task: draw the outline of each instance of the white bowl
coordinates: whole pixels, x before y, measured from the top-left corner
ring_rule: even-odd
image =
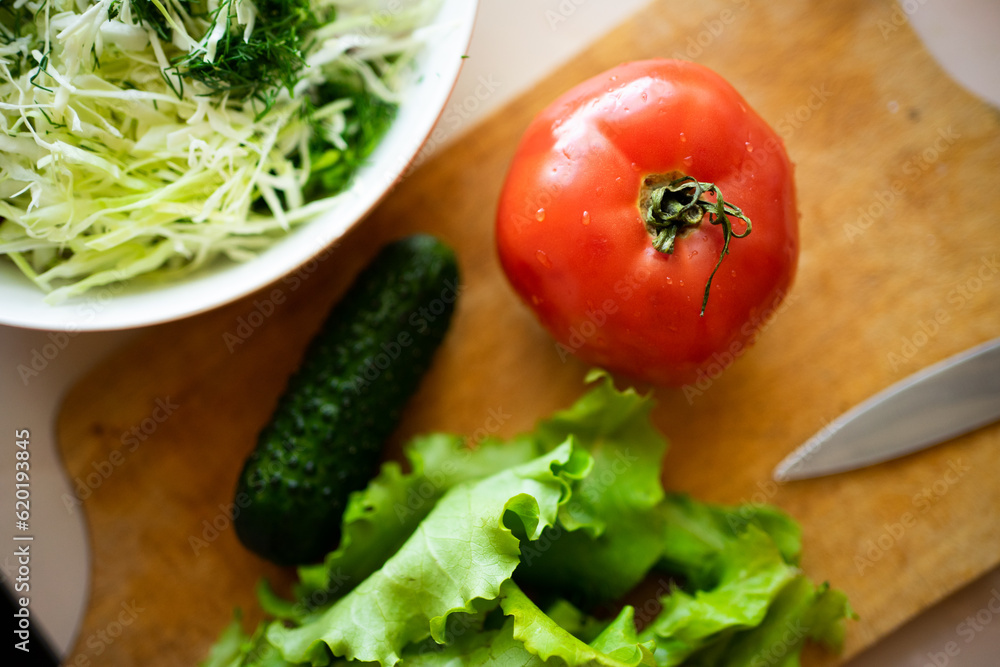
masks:
[[[211,309],[249,294],[304,265],[367,215],[397,181],[423,145],[446,104],[459,73],[470,40],[477,7],[477,0],[444,0],[434,24],[447,28],[430,40],[416,60],[416,68],[394,122],[337,206],[311,221],[302,224],[253,259],[242,263],[223,263],[195,273],[182,280],[155,286],[111,285],[93,289],[82,296],[54,305],[44,302],[45,294],[8,261],[0,262],[0,324],[37,329],[69,331],[96,331],[134,328],[178,319]]]

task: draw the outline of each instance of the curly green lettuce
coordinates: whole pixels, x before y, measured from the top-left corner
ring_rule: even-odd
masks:
[[[295,600],[281,600],[265,587],[259,591],[263,608],[273,617],[247,636],[236,618],[219,639],[205,664],[210,667],[368,664],[424,667],[484,665],[633,667],[798,665],[802,646],[811,639],[839,651],[852,612],[844,594],[824,584],[816,586],[797,568],[802,542],[798,524],[774,507],[728,507],[706,504],[662,490],[660,474],[667,443],[648,420],[653,401],[631,390],[619,392],[606,376],[574,405],[510,441],[490,440],[471,450],[456,436],[436,435],[415,439],[405,451],[410,470],[389,462],[366,489],[354,495],[344,518],[343,542],[321,565],[300,568]],[[612,619],[600,612],[652,574],[671,583],[639,615],[631,605],[619,605]]]

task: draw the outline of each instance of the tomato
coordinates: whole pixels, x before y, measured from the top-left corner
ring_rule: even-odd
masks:
[[[791,286],[798,257],[797,215],[792,166],[779,137],[726,80],[707,68],[690,62],[659,59],[624,63],[571,89],[539,114],[527,128],[513,158],[500,197],[495,226],[499,259],[512,286],[558,343],[559,355],[573,354],[592,364],[655,384],[678,385],[716,376],[752,344]]]

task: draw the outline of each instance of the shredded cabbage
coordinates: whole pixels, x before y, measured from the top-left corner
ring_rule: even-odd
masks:
[[[384,5],[376,0],[180,0],[17,0],[0,11],[0,250],[56,303],[102,285],[152,273],[167,278],[197,269],[218,258],[247,260],[293,226],[329,207],[392,119],[404,72],[427,35],[422,29],[434,16],[440,0],[402,0]]]

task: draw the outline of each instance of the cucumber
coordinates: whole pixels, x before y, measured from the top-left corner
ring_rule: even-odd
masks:
[[[360,275],[332,311],[306,351],[300,367],[290,379],[269,423],[261,430],[256,447],[244,464],[237,487],[232,520],[242,544],[261,556],[282,566],[317,562],[339,542],[342,516],[350,494],[366,486],[377,471],[384,444],[397,425],[408,399],[415,392],[449,326],[459,288],[457,262],[451,249],[430,235],[414,235],[387,245]]]

